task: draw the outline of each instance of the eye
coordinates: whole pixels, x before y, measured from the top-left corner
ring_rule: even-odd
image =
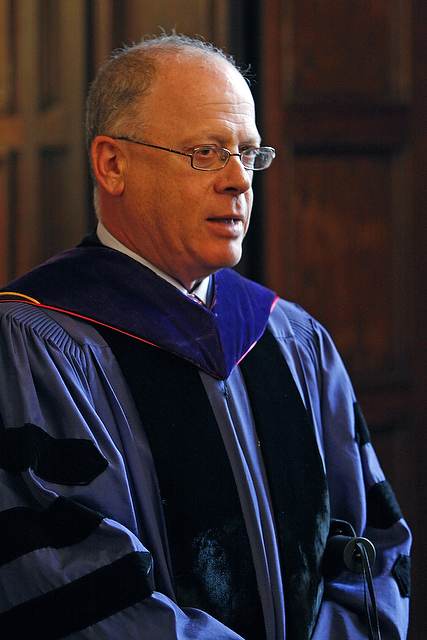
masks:
[[[259,153],[259,148],[257,147],[242,147],[244,148],[240,148],[240,153],[245,154],[245,156],[250,157],[254,157],[258,155]]]
[[[194,150],[194,153],[201,157],[205,157],[205,158],[210,156],[212,157],[216,156],[215,149],[211,147],[201,147]]]
[[[203,146],[193,149],[193,165],[199,168],[204,169],[215,168],[222,165],[220,164],[225,160],[223,156],[224,153],[223,150],[213,146]]]

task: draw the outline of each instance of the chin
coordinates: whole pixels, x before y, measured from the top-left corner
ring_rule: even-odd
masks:
[[[233,253],[230,257],[228,264],[226,266],[230,267],[234,267],[235,266],[240,262],[242,255],[242,249],[240,246],[239,249]]]
[[[225,261],[223,262],[213,270],[212,271],[211,273],[217,272],[225,268],[232,268],[236,266],[240,261],[240,258],[236,259],[230,260],[226,262]]]
[[[224,268],[231,268],[235,266],[240,262],[242,255],[242,250],[240,245],[239,247],[220,254],[212,255],[211,256],[205,255],[203,256],[204,260],[205,270],[206,276],[219,271]]]
[[[239,251],[231,252],[227,255],[223,256],[223,258],[217,261],[218,269],[229,267],[233,267],[237,265],[240,261],[242,256],[242,250]]]

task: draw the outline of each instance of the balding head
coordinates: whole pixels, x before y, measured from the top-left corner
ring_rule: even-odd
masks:
[[[127,131],[128,135],[133,136],[149,123],[150,113],[143,111],[143,99],[150,91],[164,65],[178,64],[190,58],[196,58],[205,63],[207,70],[218,64],[228,64],[236,68],[233,59],[209,43],[179,35],[163,36],[146,39],[131,47],[127,47],[115,52],[111,58],[101,69],[92,85],[88,95],[86,117],[86,142],[89,150],[95,137],[101,135],[117,135],[119,131]]]

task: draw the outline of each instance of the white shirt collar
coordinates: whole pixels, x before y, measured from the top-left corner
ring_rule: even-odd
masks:
[[[98,238],[103,245],[121,252],[127,255],[150,269],[174,286],[184,294],[188,295],[189,293],[184,286],[168,274],[164,272],[148,261],[129,249],[115,238],[104,226],[99,220],[96,231]],[[197,296],[206,306],[207,300],[210,277],[205,277],[195,288],[191,293]]]

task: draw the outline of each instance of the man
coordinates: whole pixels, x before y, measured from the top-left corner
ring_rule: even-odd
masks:
[[[275,150],[261,146],[249,85],[230,59],[207,44],[165,35],[116,54],[101,71],[88,98],[87,129],[94,177],[98,227],[79,247],[60,255],[6,287],[1,293],[1,500],[0,627],[8,638],[125,640],[220,639],[315,640],[378,637],[374,604],[364,607],[369,570],[365,561],[365,574],[349,571],[339,555],[326,553],[329,532],[367,537],[377,546],[377,558],[371,570],[382,636],[391,640],[406,636],[409,587],[409,531],[379,466],[344,367],[324,329],[303,311],[229,269],[238,263],[251,212],[253,170],[268,168]]]

